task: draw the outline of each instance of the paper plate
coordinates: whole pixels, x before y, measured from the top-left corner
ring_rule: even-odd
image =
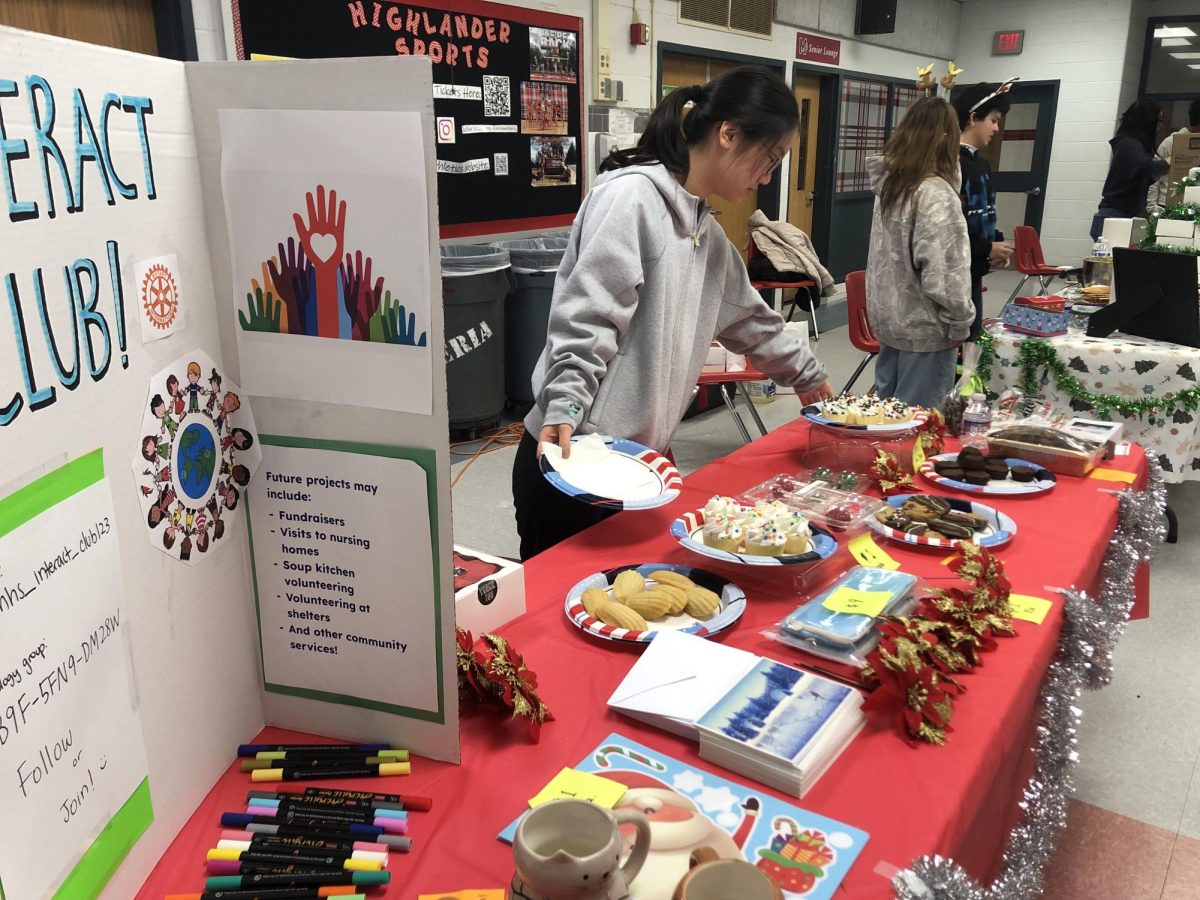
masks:
[[[894,422],[866,425],[848,424],[843,422],[830,420],[822,417],[821,412],[822,403],[805,406],[802,411],[802,416],[814,424],[837,432],[875,436],[907,433],[923,425],[929,415],[922,409],[915,409],[912,418],[903,422]]]
[[[623,510],[649,509],[665,505],[678,497],[683,479],[671,461],[658,452],[630,440],[603,436],[602,440],[611,452],[603,462],[576,467],[565,475],[557,471],[544,453],[538,462],[547,481],[557,489],[578,501],[605,508]],[[582,438],[573,436],[572,444]]]
[[[924,477],[941,486],[975,494],[1005,496],[1025,496],[1043,493],[1052,489],[1056,483],[1056,477],[1053,472],[1033,463],[1017,458],[1005,458],[1010,468],[1016,466],[1027,466],[1036,470],[1035,480],[1028,482],[1015,482],[1010,476],[1003,480],[991,480],[988,485],[975,485],[946,478],[934,471],[934,461],[957,459],[958,453],[948,453],[928,458],[921,466],[919,470]]]
[[[1017,530],[1016,522],[1007,515],[989,506],[973,501],[950,497],[942,497],[953,509],[982,516],[989,521],[988,529],[974,536],[973,542],[981,546],[992,548],[1002,546],[1010,541]],[[872,516],[867,521],[868,527],[889,539],[914,545],[946,549],[953,549],[965,539],[928,538],[924,536],[905,533],[892,528]],[[910,497],[919,495],[903,494],[886,498],[887,505],[898,509]]]
[[[684,547],[694,552],[723,562],[757,566],[808,565],[826,559],[837,550],[837,542],[828,532],[809,521],[812,534],[812,549],[804,554],[784,556],[755,556],[715,549],[704,544],[702,534],[704,520],[704,510],[695,510],[674,520],[670,527],[670,533]]]
[[[624,566],[592,574],[571,588],[567,595],[564,607],[567,618],[585,633],[601,639],[630,643],[647,643],[660,631],[673,630],[705,637],[710,637],[728,628],[742,616],[746,607],[745,593],[740,587],[716,575],[687,566],[661,563],[649,563],[635,566]],[[635,631],[608,625],[590,616],[582,605],[581,597],[589,587],[610,591],[612,583],[620,573],[632,569],[649,579],[650,573],[665,570],[679,573],[691,579],[699,586],[709,589],[721,597],[721,607],[710,619],[700,620],[683,613],[647,623],[651,626],[645,631]]]

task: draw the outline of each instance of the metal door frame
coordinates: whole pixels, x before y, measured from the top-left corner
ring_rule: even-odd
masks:
[[[662,91],[662,72],[664,55],[668,53],[704,60],[713,60],[763,66],[776,72],[786,80],[786,63],[782,60],[717,50],[711,50],[687,45],[658,41],[656,45],[655,106],[661,101]],[[776,217],[780,208],[781,168],[775,172],[769,184],[759,188],[757,196],[757,205],[772,218]]]
[[[1024,224],[1031,226],[1040,234],[1045,202],[1050,159],[1052,152],[1061,82],[1057,80],[1020,81],[1014,86],[1010,95],[1010,102],[1018,99],[1022,90],[1028,88],[1050,88],[1050,99],[1040,103],[1034,138],[1034,154],[1030,170],[1031,174],[1041,176],[1035,188],[1024,191],[1028,195]],[[995,168],[992,173],[992,186],[996,193],[1011,193],[1015,191],[1004,191],[1001,186],[1003,173]],[[1044,131],[1045,137],[1044,142],[1039,141],[1039,137]],[[1030,194],[1030,190],[1036,190],[1036,194]]]

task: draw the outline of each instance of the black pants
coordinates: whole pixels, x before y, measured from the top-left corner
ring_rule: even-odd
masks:
[[[614,514],[615,510],[603,509],[575,500],[553,487],[540,471],[536,454],[537,443],[534,437],[526,432],[522,437],[517,450],[512,471],[512,490],[515,508],[517,529],[521,539],[520,556],[523,561],[557,544]]]

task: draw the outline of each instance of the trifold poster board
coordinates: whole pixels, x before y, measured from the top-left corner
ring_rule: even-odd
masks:
[[[0,897],[130,897],[244,741],[268,724],[346,739],[386,740],[441,759],[458,760],[445,370],[437,252],[432,77],[427,58],[186,65],[0,28],[0,537],[0,772]]]

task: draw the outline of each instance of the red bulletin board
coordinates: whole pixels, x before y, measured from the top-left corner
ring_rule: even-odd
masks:
[[[374,55],[425,55],[433,64],[440,237],[449,238],[570,226],[581,202],[586,160],[582,18],[475,0],[423,0],[418,4],[372,0],[231,0],[237,59],[260,56],[298,58],[344,57]]]

